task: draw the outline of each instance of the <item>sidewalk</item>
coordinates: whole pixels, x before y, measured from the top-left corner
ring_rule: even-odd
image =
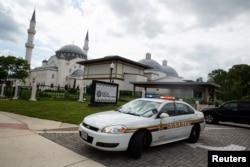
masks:
[[[39,135],[38,133],[49,132],[57,132],[62,133],[66,132],[77,133],[78,125],[70,124],[63,123],[59,122],[28,117],[11,113],[3,112],[0,111],[0,166],[13,167],[67,167],[76,167],[80,166],[93,167],[103,167],[103,165],[76,153],[63,147],[58,144],[51,141]]]

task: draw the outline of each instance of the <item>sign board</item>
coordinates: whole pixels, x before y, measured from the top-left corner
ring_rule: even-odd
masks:
[[[92,89],[91,104],[117,104],[118,95],[118,91],[119,85],[114,83],[105,82],[101,81],[93,80],[92,83]]]

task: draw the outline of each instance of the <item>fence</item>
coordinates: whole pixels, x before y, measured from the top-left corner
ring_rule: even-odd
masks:
[[[38,86],[37,91],[37,96],[35,96],[39,99],[54,99],[61,100],[65,99],[70,100],[77,100],[79,97],[80,91],[79,89],[69,88],[60,87],[42,86]]]
[[[16,87],[3,87],[5,88],[1,87],[0,86],[0,91],[1,95],[0,96],[1,98],[5,97],[10,98],[14,96],[15,88]]]
[[[67,88],[63,87],[59,87],[44,85],[37,85],[36,88],[36,97],[34,97],[38,100],[78,100],[79,98],[80,93],[80,89]],[[2,92],[1,88],[2,89],[4,89],[1,98],[11,98],[15,99],[15,95],[17,99],[27,100],[31,99],[32,93],[32,86],[28,86],[4,87],[0,86],[0,92]],[[142,92],[137,92],[127,91],[121,90],[119,93],[119,100],[128,101],[133,99],[136,98],[142,97]],[[87,98],[91,96],[91,92],[87,91],[85,92],[84,90],[83,94],[83,98]],[[16,96],[15,93],[15,89],[18,89]]]
[[[37,85],[36,94],[36,99],[42,100],[43,99],[63,100],[78,100],[80,91],[79,89],[68,88],[60,87],[53,87],[45,85],[41,86]],[[1,95],[0,97],[3,98],[13,98],[18,97],[18,99],[29,100],[31,97],[32,91],[32,87],[30,86],[21,86],[11,87],[1,86],[0,89]],[[15,94],[15,90],[18,89],[16,93],[16,96]]]

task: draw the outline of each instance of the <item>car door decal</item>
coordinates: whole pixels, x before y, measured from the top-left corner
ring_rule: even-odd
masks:
[[[190,120],[186,120],[178,121],[170,123],[163,124],[161,121],[160,124],[151,126],[145,126],[133,128],[129,128],[124,132],[127,133],[132,133],[140,129],[146,129],[152,132],[157,131],[169,129],[172,129],[181,127],[188,126],[198,123],[202,123],[204,122],[204,118],[199,118],[201,119]]]

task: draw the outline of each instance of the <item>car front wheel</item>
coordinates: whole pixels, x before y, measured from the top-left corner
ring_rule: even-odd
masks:
[[[137,159],[141,157],[143,148],[144,139],[145,135],[143,131],[138,131],[140,132],[136,132],[132,138],[129,144],[128,151],[128,152],[130,156]]]
[[[189,138],[188,137],[188,142],[193,143],[197,142],[199,138],[200,134],[200,127],[198,125],[194,125],[191,131]]]

